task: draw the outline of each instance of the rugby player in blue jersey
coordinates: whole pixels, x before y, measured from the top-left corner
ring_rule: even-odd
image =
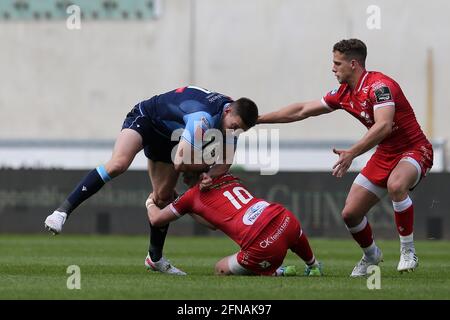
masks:
[[[235,100],[220,93],[193,86],[187,86],[153,97],[138,104],[128,113],[114,147],[111,159],[106,163],[89,172],[80,182],[67,198],[45,221],[45,228],[55,234],[60,233],[64,224],[71,213],[84,201],[101,189],[104,184],[127,170],[138,152],[143,149],[148,161],[148,170],[152,185],[153,198],[158,207],[164,207],[174,200],[174,191],[180,171],[204,171],[203,183],[207,185],[212,179],[227,172],[233,160],[222,157],[221,163],[208,164],[202,159],[193,158],[205,147],[204,135],[211,129],[218,129],[224,139],[229,132],[243,132],[254,126],[258,117],[258,109],[254,102],[246,98]],[[185,273],[173,266],[163,257],[162,253],[168,227],[157,228],[150,225],[150,243],[148,256],[153,263],[153,270],[184,276]],[[233,152],[238,138],[234,135],[222,144],[225,151],[231,146]],[[173,159],[171,150],[176,150]],[[227,150],[224,155],[229,154]]]

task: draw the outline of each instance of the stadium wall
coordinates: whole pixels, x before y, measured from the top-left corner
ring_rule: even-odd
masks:
[[[81,30],[68,30],[64,21],[13,21],[0,23],[2,85],[0,89],[0,137],[7,139],[28,138],[55,139],[112,139],[116,136],[125,115],[136,102],[156,94],[190,83],[221,91],[234,97],[245,96],[254,98],[263,113],[294,101],[316,99],[337,86],[331,71],[331,46],[341,38],[356,37],[365,40],[369,49],[367,65],[370,70],[379,70],[395,78],[401,85],[416,112],[419,122],[424,126],[427,120],[426,57],[428,48],[432,48],[434,57],[434,138],[443,138],[450,142],[450,110],[446,92],[450,77],[450,60],[448,56],[450,45],[448,41],[450,2],[443,0],[432,0],[425,5],[419,0],[376,1],[330,0],[312,1],[276,0],[194,0],[188,1],[162,0],[162,15],[156,20],[82,22]],[[358,139],[366,130],[342,111],[335,114],[281,127],[281,139]],[[380,7],[381,29],[367,29],[367,9],[371,4]]]
[[[257,173],[238,172],[244,183],[255,196],[281,203],[296,214],[299,218],[305,231],[312,237],[350,237],[340,216],[347,193],[356,173],[349,173],[341,179],[334,178],[330,173],[318,172],[301,173],[283,172],[273,176],[262,176]],[[0,170],[0,233],[44,233],[44,218],[60,204],[86,171],[74,170]],[[64,233],[99,234],[145,234],[149,231],[144,202],[151,190],[147,171],[129,171],[109,183],[93,197],[81,205],[72,215],[65,226]],[[450,182],[450,173],[431,173],[411,194],[415,207],[415,239],[450,239],[450,219],[448,215]],[[377,238],[394,239],[398,237],[394,224],[392,204],[386,196],[368,215]],[[221,233],[211,231],[197,224],[189,217],[185,217],[171,224],[169,233],[173,235],[221,235]],[[176,189],[180,192],[185,190],[185,186],[179,184]]]

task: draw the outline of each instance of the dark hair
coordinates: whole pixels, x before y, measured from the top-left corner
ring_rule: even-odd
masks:
[[[340,41],[333,46],[333,52],[338,51],[345,55],[347,58],[356,60],[360,63],[362,67],[365,67],[365,62],[367,55],[367,48],[365,44],[361,40],[357,39],[351,39],[345,40],[345,39]]]
[[[258,118],[258,108],[256,104],[251,100],[247,98],[243,97],[233,102],[233,112],[241,118],[246,126],[249,128],[254,127]]]

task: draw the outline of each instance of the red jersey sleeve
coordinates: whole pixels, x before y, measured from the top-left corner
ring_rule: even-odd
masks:
[[[324,106],[333,111],[334,110],[340,109],[342,108],[340,104],[340,98],[342,94],[343,90],[343,86],[341,85],[340,87],[333,90],[329,92],[323,97],[321,101]]]
[[[170,207],[172,211],[176,216],[180,217],[186,213],[192,212],[193,196],[195,192],[198,187],[195,187],[190,189],[173,201],[170,205]]]
[[[395,96],[397,93],[397,89],[395,85],[388,81],[383,80],[378,82],[373,85],[369,94],[370,101],[372,102],[374,111],[382,107],[395,107]]]

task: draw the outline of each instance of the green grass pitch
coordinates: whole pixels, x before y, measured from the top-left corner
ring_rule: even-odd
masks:
[[[237,247],[230,239],[218,237],[182,237],[168,236],[164,255],[190,275],[183,277],[169,276],[145,270],[143,263],[146,253],[148,237],[139,236],[84,236],[62,235],[54,237],[43,235],[0,235],[0,299],[195,299],[421,299],[450,299],[450,242],[436,241],[417,241],[416,246],[421,265],[414,273],[400,274],[396,271],[399,256],[398,241],[377,241],[384,253],[384,261],[381,265],[381,290],[368,290],[365,279],[350,279],[349,274],[361,255],[353,240],[311,239],[311,243],[317,257],[323,262],[325,275],[321,278],[293,277],[218,277],[213,274],[213,267],[217,260],[236,251]],[[69,265],[79,265],[81,272],[81,290],[68,290],[66,284],[69,276],[66,272]],[[284,263],[296,265],[298,270],[303,270],[303,263],[290,252]]]

